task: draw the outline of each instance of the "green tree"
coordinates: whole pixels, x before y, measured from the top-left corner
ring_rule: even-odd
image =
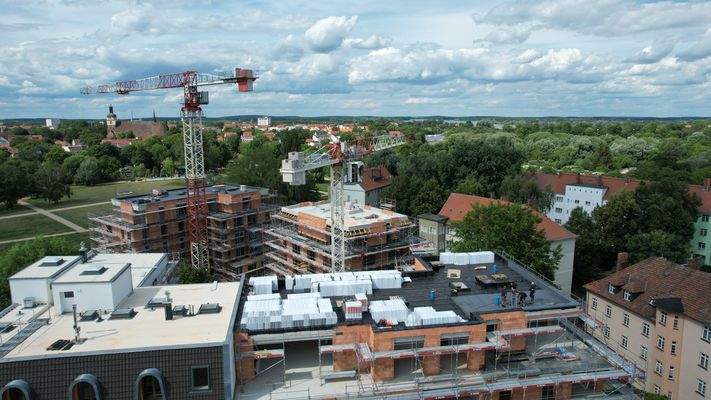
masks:
[[[533,179],[522,175],[514,175],[505,177],[502,182],[499,191],[500,197],[513,202],[530,205],[539,211],[544,212],[549,209],[553,199],[554,193],[550,190],[542,190]]]
[[[31,241],[27,241],[14,244],[0,253],[0,310],[10,304],[10,293],[9,289],[8,278],[27,266],[41,258],[48,255],[76,254],[79,249],[67,239],[63,237],[38,237]]]
[[[175,175],[176,169],[173,161],[172,158],[165,158],[162,163],[161,170],[161,175],[164,176],[170,177]]]
[[[452,251],[462,252],[492,250],[503,250],[525,264],[548,278],[552,279],[561,257],[560,248],[552,248],[546,239],[544,234],[537,226],[541,219],[529,209],[521,205],[492,204],[488,206],[476,205],[467,213],[462,221],[453,224],[458,240],[451,242]]]
[[[0,186],[0,202],[4,203],[6,208],[12,208],[16,205],[18,200],[24,196],[28,192],[27,181],[27,173],[24,169],[19,161],[11,159],[0,165],[0,176],[2,176],[2,183]]]
[[[71,191],[70,180],[63,167],[56,163],[52,162],[45,162],[36,170],[34,174],[35,192],[39,197],[44,199],[49,202],[58,203],[62,198],[71,196]]]
[[[580,206],[571,211],[570,217],[565,226],[569,231],[577,235],[575,246],[574,260],[573,287],[577,288],[583,285],[600,278],[606,270],[610,268],[614,260],[610,252],[601,251],[602,245],[598,230],[593,217],[585,212]]]
[[[53,162],[58,164],[62,164],[64,160],[70,156],[69,153],[64,151],[61,147],[57,146],[53,146],[44,156],[44,161],[48,161]]]
[[[187,264],[186,262],[182,262],[178,268],[176,274],[181,284],[204,283],[211,282],[213,278],[208,269],[204,268],[195,268],[191,265]]]
[[[75,183],[80,185],[91,186],[95,185],[102,181],[102,172],[98,160],[94,157],[89,156],[84,159],[81,163],[76,172],[74,179]]]

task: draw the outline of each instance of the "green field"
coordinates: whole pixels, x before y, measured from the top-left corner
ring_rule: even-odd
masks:
[[[69,198],[65,198],[57,204],[47,202],[40,199],[30,199],[29,203],[48,210],[107,201],[119,194],[141,194],[150,192],[153,189],[165,189],[176,188],[184,186],[184,180],[180,179],[174,180],[148,181],[126,182],[120,182],[110,183],[93,186],[72,186],[72,196]]]
[[[5,208],[4,206],[0,206],[0,217],[3,216],[32,212],[32,210],[26,207],[19,204],[17,204],[14,208],[10,209]]]
[[[71,229],[40,214],[25,216],[0,220],[0,241],[32,237],[39,235],[45,235],[71,231]]]
[[[87,215],[101,212],[111,210],[112,207],[110,203],[105,204],[97,205],[78,208],[67,210],[57,211],[53,213],[68,220],[84,228],[88,228],[88,222]]]
[[[76,252],[77,254],[80,247],[80,243],[83,242],[88,246],[91,246],[92,244],[89,239],[89,232],[83,233],[76,233],[64,235],[58,237],[69,242],[71,247],[76,248],[75,254]],[[15,244],[24,242],[16,242],[14,243],[8,243],[0,244],[0,254],[4,251]]]

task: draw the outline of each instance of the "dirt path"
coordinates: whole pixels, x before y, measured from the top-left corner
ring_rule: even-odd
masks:
[[[76,232],[80,233],[87,232],[88,230],[74,223],[51,212],[35,206],[24,201],[25,200],[20,200],[18,203],[31,209],[38,213],[43,215],[56,221],[70,228]]]
[[[89,207],[111,203],[108,201],[103,202],[99,202],[60,208],[50,210],[49,212],[53,213],[58,211],[62,211],[75,209]],[[15,214],[4,216],[0,216],[0,220],[14,218],[38,214],[41,212],[35,211],[30,211],[30,212]],[[28,203],[21,200],[17,203],[19,203],[25,206],[29,207],[34,210],[39,207],[32,206]]]

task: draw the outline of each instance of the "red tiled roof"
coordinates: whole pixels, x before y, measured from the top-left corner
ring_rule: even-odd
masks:
[[[377,167],[365,168],[363,172],[362,179],[359,184],[363,189],[365,191],[369,191],[381,188],[388,186],[392,183],[392,176],[385,166],[379,166]]]
[[[604,197],[607,201],[612,197],[624,191],[635,191],[640,185],[641,181],[636,179],[628,178],[621,178],[598,175],[584,175],[572,173],[560,173],[556,174],[536,173],[532,175],[540,188],[544,189],[548,187],[554,192],[558,194],[565,194],[565,185],[572,185],[577,184],[601,186],[607,189]],[[689,191],[695,193],[701,200],[699,211],[703,213],[711,213],[711,179],[707,179],[704,185],[688,185]]]
[[[120,121],[117,125],[115,129],[116,134],[131,131],[136,138],[145,139],[155,136],[161,136],[167,134],[165,125],[159,122],[147,121]]]
[[[486,206],[493,204],[513,204],[507,201],[478,196],[469,195],[458,193],[451,193],[449,197],[441,209],[439,215],[446,217],[451,221],[457,222],[463,220],[464,216],[470,211],[475,204]],[[532,210],[541,220],[537,227],[544,233],[547,240],[552,241],[563,240],[577,237],[577,236],[538,211]]]
[[[689,317],[705,324],[711,323],[711,304],[708,300],[708,295],[711,291],[711,274],[683,266],[659,257],[651,257],[610,275],[600,280],[589,283],[584,286],[586,290],[619,306],[642,316],[654,320],[656,312],[655,306],[650,305],[650,300],[677,298],[681,301],[683,308],[683,313]],[[624,290],[619,290],[613,294],[608,292],[608,286],[611,282],[619,287],[619,282],[626,282],[623,287],[629,287],[634,290],[643,290],[640,294],[629,301],[624,300]]]

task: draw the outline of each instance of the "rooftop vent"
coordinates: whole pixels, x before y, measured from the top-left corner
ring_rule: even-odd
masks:
[[[173,307],[173,314],[176,315],[186,316],[188,312],[188,308],[184,305],[177,305]]]
[[[53,351],[66,350],[72,347],[73,343],[69,340],[65,339],[59,339],[54,342],[49,346],[45,349],[48,351]]]
[[[111,313],[110,319],[131,319],[137,314],[133,308],[119,308],[121,309],[117,309]]]
[[[170,302],[164,297],[155,297],[150,300],[146,306],[146,308],[154,308],[163,307],[164,304]]]
[[[83,321],[93,321],[99,318],[99,314],[97,310],[87,310],[80,313],[80,320]]]
[[[54,266],[58,266],[64,263],[64,259],[62,257],[52,256],[47,256],[49,257],[44,257],[41,261],[40,266],[45,267]]]
[[[104,273],[107,269],[107,267],[103,266],[88,266],[79,274],[84,275],[100,275]]]
[[[198,314],[215,314],[220,312],[222,307],[217,303],[206,303],[201,305],[198,311]]]

